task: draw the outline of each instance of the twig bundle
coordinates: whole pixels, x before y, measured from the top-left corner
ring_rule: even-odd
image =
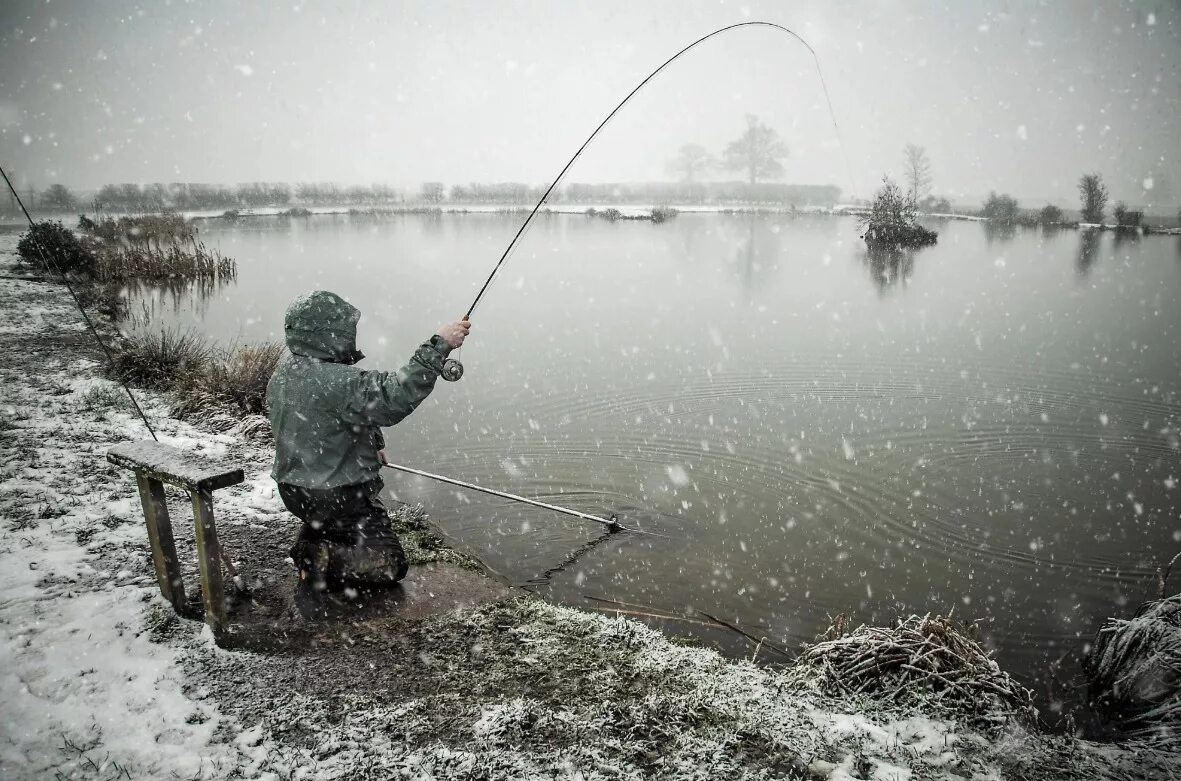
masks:
[[[821,685],[841,693],[886,692],[890,699],[900,699],[918,689],[934,692],[934,703],[950,710],[987,712],[997,705],[1014,706],[1032,712],[1032,691],[1021,686],[1010,677],[966,630],[949,618],[929,615],[910,615],[891,628],[862,626],[847,632],[845,616],[840,616],[816,644],[805,647],[795,666],[821,676]]]

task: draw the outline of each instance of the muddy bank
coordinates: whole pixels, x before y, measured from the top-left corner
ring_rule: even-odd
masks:
[[[390,614],[291,627],[313,642],[288,644],[266,653],[218,649],[201,623],[178,618],[157,594],[136,494],[128,474],[105,463],[106,447],[145,435],[120,388],[101,378],[96,357],[63,289],[50,282],[0,278],[3,401],[0,410],[0,700],[0,776],[17,779],[46,777],[339,778],[1161,778],[1178,771],[1177,759],[1145,744],[1121,747],[1045,735],[999,704],[989,715],[942,710],[919,692],[904,704],[880,695],[826,693],[806,670],[771,670],[677,643],[638,623],[516,598],[420,619]],[[284,577],[282,554],[296,528],[272,490],[266,446],[169,418],[164,398],[136,391],[165,442],[244,465],[247,481],[217,495],[219,525],[242,570],[271,568],[277,581]],[[17,276],[4,235],[2,275]],[[176,494],[174,517],[180,530],[185,497]]]

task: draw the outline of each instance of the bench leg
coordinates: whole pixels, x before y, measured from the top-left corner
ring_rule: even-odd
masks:
[[[212,493],[207,491],[193,491],[191,495],[194,514],[196,546],[206,621],[216,634],[220,633],[228,624],[225,608],[224,586],[221,565],[221,552],[212,509]]]
[[[183,614],[186,607],[186,599],[174,542],[173,534],[163,486],[159,481],[137,471],[136,478],[145,517],[156,575],[162,595],[171,603],[177,612]]]

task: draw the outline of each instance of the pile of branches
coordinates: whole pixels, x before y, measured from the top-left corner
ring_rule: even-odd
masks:
[[[1003,671],[972,635],[974,631],[963,627],[949,618],[928,614],[924,616],[910,615],[891,628],[862,626],[848,632],[846,618],[840,615],[816,644],[806,647],[795,664],[820,679],[821,688],[840,694],[863,693],[885,693],[888,699],[900,700],[920,694],[924,703],[955,712],[987,714],[1013,709],[1032,715],[1032,691],[1021,686]]]

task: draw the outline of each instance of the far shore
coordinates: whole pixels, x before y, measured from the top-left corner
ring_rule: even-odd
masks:
[[[315,216],[356,216],[367,217],[439,214],[456,215],[473,214],[528,215],[534,207],[529,204],[482,203],[404,203],[395,205],[275,206],[252,208],[185,210],[178,211],[186,220],[203,221],[266,218],[304,219]],[[539,209],[539,214],[582,215],[591,210],[615,209],[625,218],[647,218],[656,208],[671,209],[680,214],[817,216],[862,216],[869,213],[867,207],[857,204],[837,204],[796,206],[777,203],[718,203],[708,204],[678,203],[666,204],[588,202],[576,203],[546,204]],[[1136,227],[1122,226],[1112,223],[1090,223],[1067,221],[1051,225],[1027,225],[1021,227],[1043,227],[1065,229],[1135,232],[1146,235],[1181,235],[1181,227],[1166,227],[1147,225]],[[91,210],[37,214],[37,218],[71,221],[79,215],[112,217],[133,216],[155,212],[111,211],[95,212]],[[949,220],[990,223],[990,218],[959,212],[919,213],[919,218],[943,221]],[[0,215],[0,228],[25,225],[23,215]],[[1018,223],[1005,223],[1014,227]]]

